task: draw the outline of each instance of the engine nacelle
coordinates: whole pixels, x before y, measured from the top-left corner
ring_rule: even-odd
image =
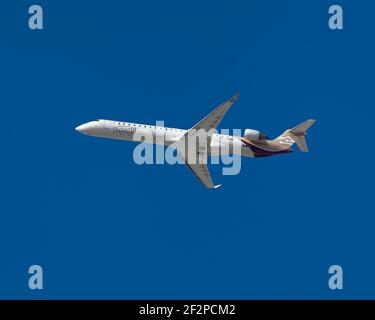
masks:
[[[267,137],[260,132],[261,131],[250,129],[246,129],[244,133],[244,137],[250,140],[254,140],[257,141],[266,139]]]

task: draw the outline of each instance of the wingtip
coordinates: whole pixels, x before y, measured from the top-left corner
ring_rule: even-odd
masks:
[[[215,185],[214,188],[215,189],[219,188],[221,185],[220,183],[219,185]]]
[[[239,98],[240,93],[239,92],[229,100],[232,104],[233,103]]]

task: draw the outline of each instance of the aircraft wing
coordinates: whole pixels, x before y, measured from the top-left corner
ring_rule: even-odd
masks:
[[[203,119],[194,126],[188,131],[184,134],[186,135],[190,132],[189,131],[194,129],[196,130],[203,129],[207,131],[211,129],[215,129],[219,124],[230,107],[236,101],[240,94],[236,94],[236,95],[226,102],[222,104],[215,109]]]
[[[215,109],[203,119],[194,126],[183,135],[179,140],[184,140],[196,134],[198,130],[203,129],[207,132],[208,136],[207,137],[209,147],[210,140],[213,133],[212,129],[216,129],[222,120],[224,116],[228,110],[234,103],[238,98],[239,94],[237,94],[226,102],[222,104]],[[196,162],[190,163],[182,156],[183,152],[180,152],[180,155],[183,159],[186,165],[202,184],[208,188],[217,188],[221,185],[214,185],[211,178],[206,162],[202,163],[198,160],[203,155],[207,160],[207,146],[200,146],[196,145],[195,152],[195,156]]]
[[[186,159],[183,152],[179,152],[179,154],[182,159],[185,163],[186,165],[199,181],[206,187],[212,189],[220,187],[220,185],[214,185],[207,165],[206,160],[205,163],[199,163],[198,158],[198,154],[196,159],[197,163],[189,163]]]
[[[189,164],[185,162],[186,165],[202,184],[206,187],[212,189],[220,187],[220,185],[214,185],[212,181],[210,173],[208,169],[207,164]]]

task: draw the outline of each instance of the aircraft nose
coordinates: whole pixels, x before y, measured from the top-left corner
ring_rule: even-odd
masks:
[[[80,125],[75,128],[75,130],[81,133],[86,134],[87,134],[89,128],[89,124],[87,123]]]
[[[80,125],[76,127],[75,130],[81,133],[83,132],[84,125]]]

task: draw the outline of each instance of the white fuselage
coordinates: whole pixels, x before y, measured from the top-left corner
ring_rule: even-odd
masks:
[[[87,135],[90,135],[98,137],[140,142],[141,141],[139,137],[146,136],[150,138],[149,143],[171,145],[180,139],[188,130],[183,129],[164,127],[151,125],[99,119],[101,120],[90,121],[77,127],[76,130]],[[252,157],[253,153],[250,149],[245,147],[240,137],[221,134],[213,134],[211,140],[208,150],[208,155],[237,154]]]
[[[237,160],[238,156],[255,157],[265,157],[293,152],[292,145],[296,142],[301,151],[308,152],[305,137],[307,130],[316,120],[310,119],[295,127],[287,130],[279,136],[272,140],[257,130],[245,129],[244,136],[236,135],[218,134],[216,130],[228,110],[238,98],[238,94],[221,104],[189,130],[127,122],[106,120],[97,120],[88,122],[76,127],[77,131],[84,134],[99,137],[139,142],[143,143],[134,149],[133,158],[138,164],[151,163],[143,160],[140,150],[146,150],[144,143],[163,145],[167,145],[166,155],[177,154],[179,159],[185,164],[204,186],[210,189],[215,189],[220,186],[213,183],[207,164],[208,156],[223,156],[226,161],[229,155],[234,155],[231,160]],[[166,157],[173,162],[168,163],[176,163],[174,157]],[[142,157],[140,163],[135,160]],[[235,171],[230,174],[236,174],[240,171]],[[236,165],[237,170],[242,166]],[[137,153],[139,157],[134,157]]]

